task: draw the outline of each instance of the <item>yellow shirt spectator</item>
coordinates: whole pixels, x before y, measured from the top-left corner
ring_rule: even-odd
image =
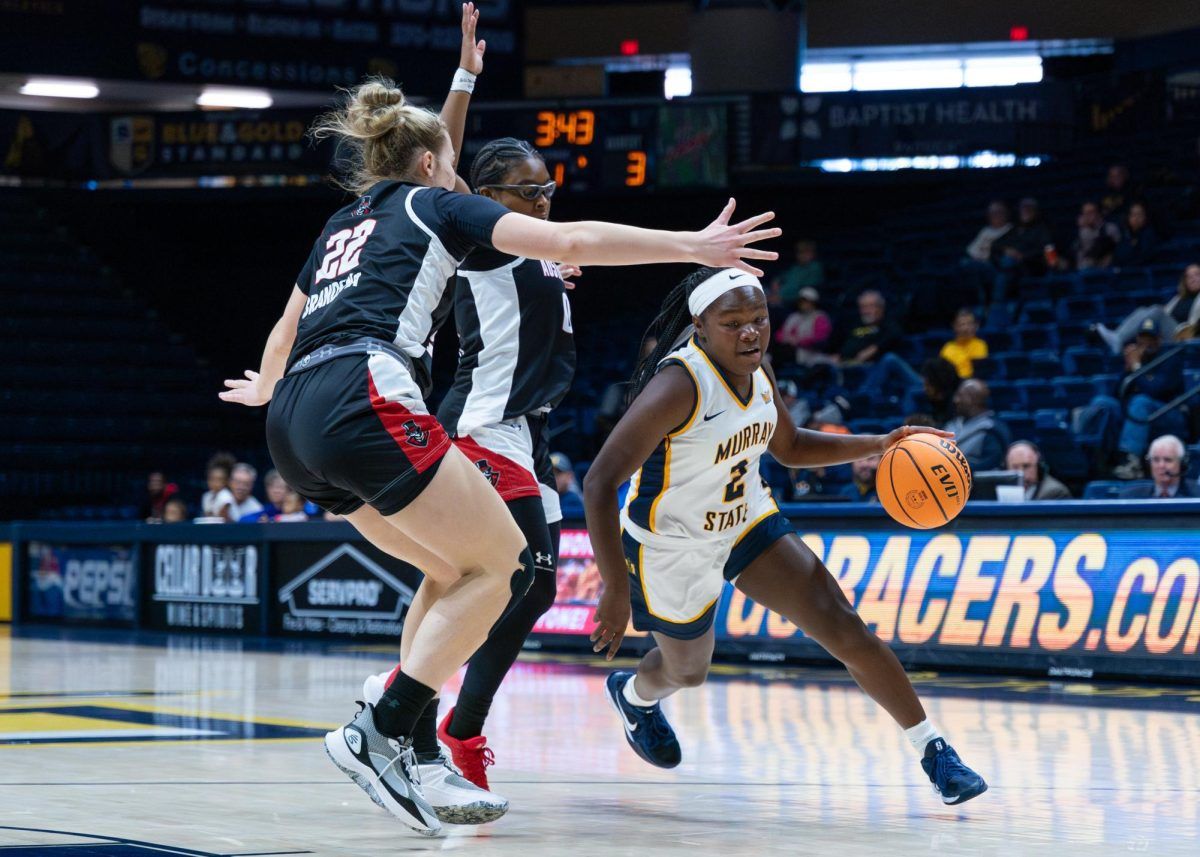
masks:
[[[988,348],[985,341],[977,337],[972,337],[965,340],[955,340],[945,343],[939,355],[953,364],[960,378],[966,379],[973,377],[973,360],[988,357]]]

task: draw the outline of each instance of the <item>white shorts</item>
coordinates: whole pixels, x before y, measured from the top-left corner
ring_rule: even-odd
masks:
[[[550,454],[545,417],[522,417],[477,427],[464,436],[454,438],[455,443],[492,483],[505,502],[522,497],[532,496],[541,498],[547,524],[562,521],[561,507],[549,458]]]

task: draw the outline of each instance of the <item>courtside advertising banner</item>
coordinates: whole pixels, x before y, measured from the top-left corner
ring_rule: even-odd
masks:
[[[1138,673],[1200,678],[1200,526],[1155,526],[1145,529],[1081,529],[1074,520],[1023,518],[1004,523],[995,519],[967,521],[953,531],[914,532],[889,530],[801,531],[803,540],[828,567],[865,622],[909,662],[1045,669],[1050,675],[1087,676],[1097,673]],[[716,619],[717,650],[766,661],[819,655],[819,649],[788,620],[760,606],[728,584],[718,603]],[[600,586],[584,530],[564,530],[564,559],[560,565],[559,598],[534,631],[547,634],[587,635]],[[1051,525],[1030,531],[1033,524]]]
[[[27,576],[26,587],[29,616],[39,620],[132,626],[136,619],[138,599],[137,578],[131,545],[65,545],[34,541],[27,545]]]
[[[259,584],[262,546],[257,544],[145,544],[142,549],[143,608],[142,619],[143,627],[165,631],[218,631],[257,634],[262,632]]]

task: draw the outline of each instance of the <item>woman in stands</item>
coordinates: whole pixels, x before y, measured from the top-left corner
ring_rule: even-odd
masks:
[[[644,656],[635,672],[617,671],[608,676],[607,689],[634,752],[653,765],[670,769],[682,760],[679,744],[661,709],[660,699],[704,682],[714,649],[713,617],[726,579],[755,601],[783,616],[844,663],[859,685],[897,721],[921,756],[921,765],[946,804],[958,804],[986,791],[986,782],[964,765],[928,718],[896,655],[863,623],[828,570],[796,534],[759,475],[759,459],[767,451],[787,467],[827,467],[881,453],[907,435],[918,432],[948,433],[921,427],[901,427],[886,435],[836,435],[796,428],[761,357],[770,340],[767,302],[759,280],[740,270],[705,268],[688,277],[669,294],[650,332],[661,344],[638,368],[631,385],[632,404],[603,447],[584,480],[588,529],[605,589],[595,615],[594,649],[614,656],[631,616],[636,629],[651,632],[657,645]],[[636,470],[633,487],[619,515],[616,488]]]
[[[482,730],[495,694],[539,617],[554,604],[561,514],[550,461],[547,415],[565,396],[573,377],[576,360],[570,310],[563,277],[580,274],[577,268],[517,257],[494,250],[478,250],[460,267],[455,297],[455,317],[460,339],[459,360],[454,383],[439,409],[438,418],[458,446],[494,486],[525,537],[534,560],[535,576],[529,592],[504,615],[469,663],[456,705],[438,726],[436,697],[424,710],[413,737],[424,790],[435,807],[457,800],[484,804],[472,812],[473,818],[489,821],[488,804],[497,800],[466,792],[442,795],[430,787],[446,766],[426,771],[425,764],[439,765],[438,738],[450,749],[454,763],[474,785],[488,790],[486,767],[494,760]],[[539,153],[530,143],[510,137],[488,142],[476,155],[469,174],[474,191],[526,216],[548,220],[555,186]],[[390,676],[386,673],[368,678],[362,691],[368,704],[379,700]]]
[[[625,265],[678,261],[731,266],[758,273],[746,259],[776,259],[776,253],[747,246],[779,235],[779,229],[757,229],[774,216],[769,212],[732,225],[733,199],[709,226],[698,232],[668,232],[597,222],[551,223],[511,211],[484,196],[456,193],[455,149],[441,116],[407,103],[401,89],[378,78],[353,89],[342,107],[317,121],[315,136],[336,138],[352,159],[348,184],[358,198],[334,214],[318,238],[281,317],[270,334],[259,371],[227,382],[225,400],[250,405],[270,404],[267,416],[268,445],[280,474],[305,497],[346,518],[373,544],[423,570],[430,582],[425,603],[406,620],[414,626],[400,669],[376,706],[366,706],[349,724],[326,735],[326,749],[335,763],[389,811],[417,831],[433,835],[441,825],[421,790],[410,740],[418,720],[438,689],[478,648],[512,596],[524,594],[535,577],[534,560],[523,535],[493,488],[423,405],[428,374],[424,359],[455,271],[477,248],[580,265]],[[459,75],[474,84],[469,69]]]

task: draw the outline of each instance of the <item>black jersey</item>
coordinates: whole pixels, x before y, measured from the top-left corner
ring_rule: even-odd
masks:
[[[491,248],[491,233],[497,221],[509,211],[488,198],[393,181],[375,184],[367,194],[335,213],[327,223],[296,283],[308,295],[288,364],[324,345],[368,337],[393,342],[413,358],[422,358],[438,326],[447,316],[456,270],[475,247]]]
[[[474,253],[460,269],[455,294],[455,317],[460,339],[460,354],[455,380],[439,411],[439,419],[453,435],[467,435],[479,427],[554,407],[563,399],[572,382],[576,360],[569,301],[556,263],[512,257],[493,250]]]

